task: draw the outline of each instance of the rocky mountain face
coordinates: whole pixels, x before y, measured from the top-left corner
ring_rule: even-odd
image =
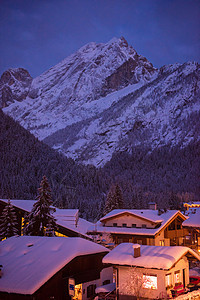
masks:
[[[23,101],[27,97],[32,80],[32,78],[28,72],[28,71],[22,68],[19,68],[15,69],[10,69],[4,72],[1,77],[0,80],[0,107],[3,108],[9,105],[15,101]]]
[[[185,147],[191,142],[199,141],[200,131],[199,117],[200,105],[200,69],[198,63],[177,64],[165,66],[158,70],[145,58],[140,55],[122,38],[118,39],[115,38],[105,44],[90,43],[73,54],[35,79],[24,76],[22,82],[17,79],[9,86],[9,80],[2,80],[7,77],[5,73],[11,74],[15,70],[9,70],[3,74],[1,80],[0,102],[4,112],[12,117],[41,140],[68,156],[86,164],[93,164],[97,166],[101,166],[111,159],[113,153],[124,150],[130,152],[136,147],[141,146],[151,151],[165,145]],[[11,88],[11,96],[3,96],[3,91],[7,88]],[[27,79],[29,81],[23,89],[22,85]]]

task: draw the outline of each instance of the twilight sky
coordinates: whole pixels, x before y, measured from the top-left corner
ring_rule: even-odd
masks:
[[[77,50],[82,46],[89,42],[107,42],[113,37],[117,37],[124,36],[128,43],[132,45],[138,53],[143,55],[156,67],[160,67],[163,65],[178,62],[182,63],[186,61],[196,61],[200,62],[200,0],[0,0],[0,75],[9,68],[14,67],[22,67],[28,70],[32,77],[36,77],[46,70]]]

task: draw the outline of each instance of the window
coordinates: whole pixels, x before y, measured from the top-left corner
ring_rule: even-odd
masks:
[[[165,279],[166,288],[167,286],[171,286],[171,282],[172,284],[171,279],[171,272],[170,274],[166,274]]]
[[[128,224],[124,223],[123,222],[122,227],[127,227],[127,225]]]
[[[143,274],[143,288],[152,289],[157,289],[157,275],[149,275]]]
[[[160,246],[164,246],[164,240],[160,240]]]
[[[132,224],[132,228],[136,228],[136,224]]]
[[[113,227],[117,227],[117,223],[113,223]]]
[[[55,236],[62,237],[67,237],[67,236],[59,232],[55,231]]]
[[[146,224],[142,224],[142,228],[146,228],[148,226]]]
[[[91,284],[93,285],[89,285],[87,288],[87,298],[93,297],[95,294],[96,284]]]
[[[174,280],[175,284],[178,283],[180,283],[180,271],[176,271],[174,275]]]

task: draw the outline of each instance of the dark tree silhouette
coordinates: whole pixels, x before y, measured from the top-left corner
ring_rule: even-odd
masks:
[[[40,188],[38,189],[39,193],[38,197],[36,198],[38,199],[33,206],[33,208],[29,215],[25,225],[24,232],[27,235],[31,235],[42,236],[46,235],[50,236],[54,235],[54,232],[56,228],[56,223],[55,219],[52,214],[54,210],[51,206],[52,202],[51,197],[51,190],[47,179],[44,175],[43,178],[40,184]]]
[[[116,185],[112,185],[108,193],[106,200],[104,212],[104,215],[108,213],[114,209],[117,209],[124,208],[124,202],[121,188],[120,187],[118,184],[114,184]]]
[[[14,208],[11,203],[9,198],[8,201],[2,213],[2,215],[0,219],[0,239],[7,238],[18,234],[17,224],[17,220]]]

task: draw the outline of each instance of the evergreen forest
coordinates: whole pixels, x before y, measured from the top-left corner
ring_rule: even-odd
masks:
[[[118,184],[123,194],[124,204],[124,208],[147,208],[149,202],[156,201],[160,208],[180,208],[183,201],[190,201],[199,199],[200,195],[200,143],[190,143],[186,148],[164,146],[159,148],[151,153],[149,149],[135,148],[130,152],[119,152],[115,153],[110,161],[102,168],[97,169],[93,166],[84,166],[60,154],[36,138],[15,121],[0,110],[0,198],[21,199],[36,199],[39,185],[44,175],[47,177],[52,191],[52,199],[55,206],[62,208],[79,208],[81,216],[91,221],[99,219],[103,214],[105,206],[106,197],[112,184]]]

